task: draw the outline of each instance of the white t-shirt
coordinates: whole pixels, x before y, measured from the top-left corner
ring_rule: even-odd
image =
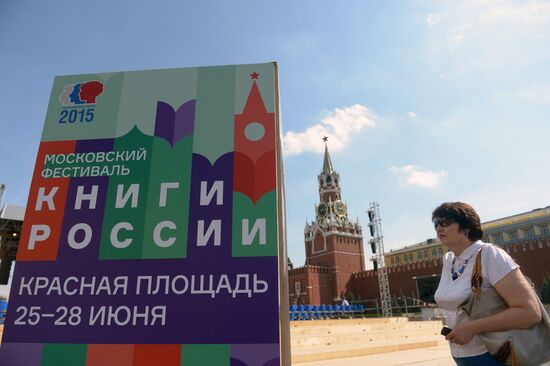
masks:
[[[442,273],[439,285],[435,295],[435,299],[440,308],[444,310],[446,315],[448,328],[454,328],[455,325],[467,320],[467,315],[462,311],[457,313],[458,306],[464,302],[471,294],[471,277],[477,254],[479,250],[483,247],[481,259],[483,280],[482,287],[492,287],[510,272],[519,267],[509,255],[502,249],[492,244],[486,243],[479,240],[468,247],[464,251],[456,260],[454,268],[455,273],[462,267],[467,260],[463,273],[453,282],[451,269],[453,260],[456,256],[451,252],[446,253],[443,262]],[[487,352],[486,346],[482,343],[478,336],[474,336],[472,340],[466,345],[459,345],[454,343],[450,343],[451,353],[453,357],[467,357],[480,355]]]

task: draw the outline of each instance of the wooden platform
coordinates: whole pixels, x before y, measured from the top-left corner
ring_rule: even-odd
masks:
[[[440,334],[442,325],[441,321],[410,321],[406,318],[379,318],[377,319],[321,320],[291,322],[292,364],[316,361],[354,357],[415,349],[435,347],[448,344]]]

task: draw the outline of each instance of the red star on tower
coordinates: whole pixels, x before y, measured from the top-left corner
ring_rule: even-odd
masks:
[[[256,73],[258,72],[252,72],[254,73],[250,74],[251,79],[256,80],[257,80],[260,74]]]

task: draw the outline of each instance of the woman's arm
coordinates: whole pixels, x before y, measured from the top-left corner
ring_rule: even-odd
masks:
[[[495,284],[495,289],[506,302],[510,308],[500,313],[480,319],[467,321],[459,324],[445,338],[451,342],[459,344],[468,344],[475,334],[498,331],[504,331],[512,329],[521,329],[530,327],[540,322],[542,317],[539,305],[533,290],[519,269],[514,269]]]

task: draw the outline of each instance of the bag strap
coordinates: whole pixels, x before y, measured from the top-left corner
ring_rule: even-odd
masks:
[[[476,301],[480,299],[481,291],[481,286],[483,282],[481,256],[483,247],[478,250],[472,274],[471,280],[472,292],[474,293]],[[514,345],[511,340],[506,341],[493,355],[500,363],[505,364],[511,357],[511,366],[517,366],[517,361],[515,352]]]
[[[472,291],[473,291],[476,297],[476,299],[479,299],[481,292],[481,286],[483,282],[482,269],[481,259],[481,255],[483,247],[481,248],[480,248],[477,255],[472,273],[471,282]]]

